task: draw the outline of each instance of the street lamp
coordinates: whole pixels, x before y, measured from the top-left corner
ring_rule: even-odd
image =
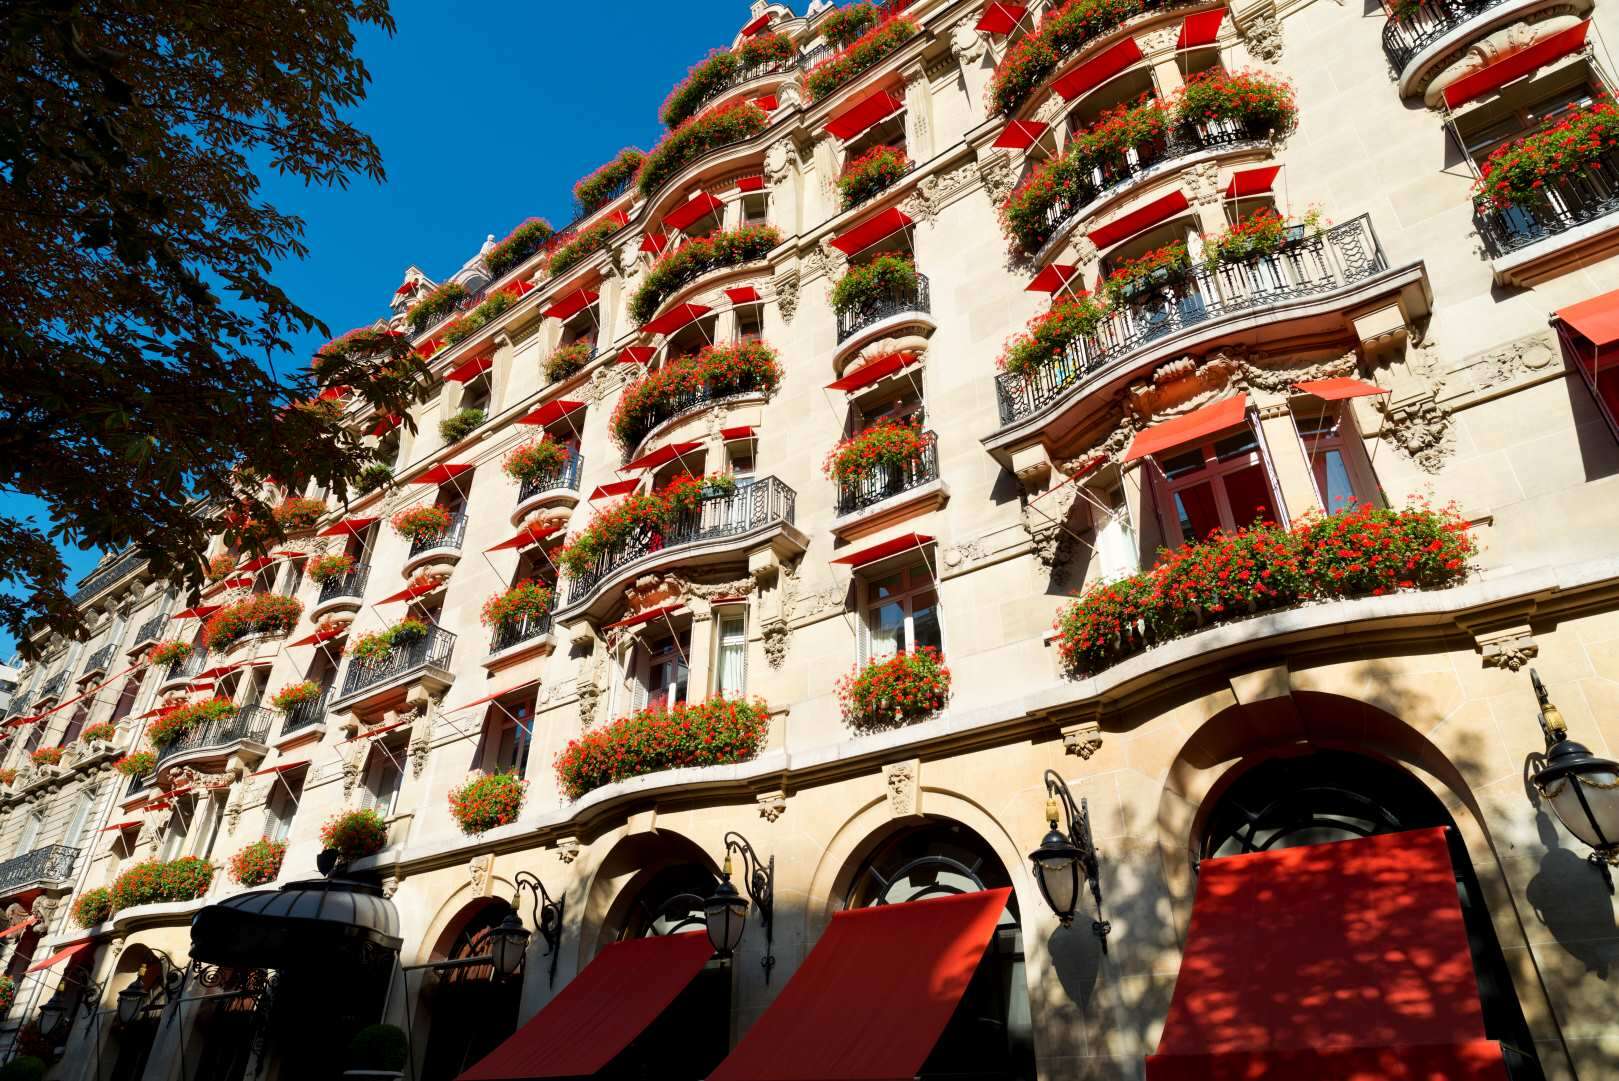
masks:
[[[750,898],[757,907],[766,937],[765,954],[761,961],[767,983],[775,963],[772,951],[773,935],[773,907],[774,855],[767,863],[761,860],[749,842],[739,834],[731,831],[724,836],[725,851],[720,880],[713,895],[704,902],[708,938],[715,951],[723,957],[730,957],[738,947],[745,928],[750,901],[741,895],[731,881],[733,870],[732,853],[739,855],[743,862],[744,881]]]
[[[1532,775],[1532,782],[1567,830],[1593,850],[1587,858],[1602,873],[1611,893],[1615,889],[1610,866],[1619,862],[1619,764],[1596,756],[1582,744],[1569,739],[1566,724],[1537,673],[1531,670],[1531,679],[1540,707],[1539,720],[1547,746],[1543,767]]]
[[[176,986],[180,978],[172,958],[161,950],[150,949],[159,967],[159,975],[153,986],[153,992],[149,992],[141,976],[145,968],[144,963],[131,981],[117,996],[117,1016],[119,1021],[126,1025],[133,1022],[147,1005],[153,993],[158,990],[168,993]]]
[[[1091,836],[1087,801],[1081,800],[1077,807],[1066,784],[1055,771],[1046,770],[1044,780],[1048,795],[1045,812],[1050,828],[1039,847],[1029,855],[1034,876],[1045,900],[1064,927],[1071,927],[1083,883],[1087,883],[1095,900],[1098,916],[1092,923],[1093,931],[1101,941],[1104,953],[1111,924],[1101,918],[1102,906],[1098,856]],[[1066,834],[1059,830],[1059,804],[1067,822]]]
[[[551,898],[540,879],[528,871],[520,871],[516,876],[511,908],[504,920],[490,931],[491,957],[496,973],[504,979],[515,975],[523,965],[531,935],[518,913],[524,889],[532,892],[533,920],[547,946],[546,954],[550,957],[549,982],[554,986],[559,950],[564,902]]]

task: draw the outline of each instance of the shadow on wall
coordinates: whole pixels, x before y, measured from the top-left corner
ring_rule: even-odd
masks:
[[[1542,843],[1548,848],[1526,890],[1526,899],[1539,921],[1568,954],[1583,964],[1587,972],[1606,982],[1614,963],[1619,960],[1619,929],[1614,920],[1612,899],[1601,873],[1587,860],[1561,846],[1561,835],[1530,785],[1530,798],[1537,801],[1536,826]]]

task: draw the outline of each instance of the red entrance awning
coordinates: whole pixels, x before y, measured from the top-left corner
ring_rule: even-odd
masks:
[[[709,307],[691,303],[684,303],[641,327],[644,332],[652,334],[666,335],[682,328],[712,311]]]
[[[444,713],[452,713],[482,705],[503,697],[538,686],[539,680],[529,680],[513,686],[507,687],[455,707],[445,710]]]
[[[1038,121],[1013,121],[1006,126],[992,145],[997,148],[1026,149],[1039,140],[1049,129],[1049,124]]]
[[[1027,9],[1023,4],[1000,2],[993,2],[987,5],[975,28],[981,31],[997,35],[1010,34],[1018,25],[1026,15]]]
[[[490,370],[493,363],[492,355],[483,355],[464,362],[453,369],[445,375],[446,381],[464,383]]]
[[[1182,416],[1154,425],[1136,434],[1123,460],[1127,462],[1187,445],[1241,423],[1246,413],[1246,394],[1240,393]]]
[[[665,216],[664,224],[668,229],[682,230],[709,214],[723,209],[724,203],[715,196],[707,192],[701,192]]]
[[[1127,37],[1094,58],[1078,66],[1055,82],[1052,87],[1067,101],[1072,101],[1119,74],[1143,57],[1134,37]]]
[[[664,1012],[706,964],[713,952],[704,932],[628,939],[607,946],[542,1009],[499,1047],[460,1075],[457,1081],[529,1081],[540,1078],[588,1077],[603,1069]]]
[[[1358,379],[1343,377],[1297,383],[1292,386],[1295,391],[1329,401],[1335,401],[1358,397],[1383,395],[1391,393],[1390,390]]]
[[[1188,208],[1189,203],[1184,193],[1177,190],[1146,204],[1091,232],[1089,236],[1098,249],[1104,249],[1141,232],[1172,217]]]
[[[442,485],[475,468],[473,463],[439,463],[405,483],[417,485]]]
[[[1012,890],[999,889],[838,912],[791,980],[723,1062],[708,1076],[710,1081],[822,1081],[833,1078],[855,1081],[899,1081],[915,1077],[938,1041],[969,984],[992,937]]]
[[[1189,15],[1182,23],[1176,46],[1177,50],[1182,50],[1209,45],[1215,43],[1225,12],[1225,7]]]
[[[1225,191],[1225,198],[1232,199],[1254,196],[1271,191],[1276,177],[1280,171],[1280,166],[1268,166],[1235,172]]]
[[[914,360],[914,355],[908,352],[898,352],[868,362],[841,378],[827,385],[826,389],[847,392],[865,387],[903,368]]]
[[[833,239],[830,243],[846,255],[852,256],[881,241],[896,232],[912,224],[912,219],[897,207],[892,207],[880,213]]]
[[[1589,19],[1577,24],[1505,57],[1451,83],[1443,92],[1446,105],[1453,109],[1484,95],[1584,47],[1589,27]]]
[[[1183,958],[1157,1052],[1146,1060],[1147,1081],[1236,1081],[1257,1078],[1320,1081],[1507,1081],[1501,1046],[1485,1038],[1479,994],[1443,827],[1202,861]]]
[[[358,536],[379,519],[375,517],[356,517],[343,520],[333,524],[320,532],[320,536],[328,537],[343,536]]]
[[[918,550],[934,541],[933,537],[912,532],[903,534],[849,554],[833,559],[831,563],[859,567],[891,555],[910,550]]]
[[[1043,269],[1026,287],[1026,291],[1033,292],[1055,293],[1059,290],[1078,274],[1078,266],[1054,263]]]
[[[825,123],[825,131],[842,140],[848,140],[890,116],[904,106],[903,100],[885,90],[880,90],[858,102]]]
[[[1577,303],[1558,310],[1555,314],[1557,319],[1600,348],[1619,342],[1619,289]]]
[[[33,964],[25,970],[29,973],[43,971],[50,968],[63,961],[73,957],[92,946],[93,942],[89,939],[77,942],[57,951],[46,958]]]
[[[508,550],[526,548],[560,532],[564,524],[559,522],[548,525],[525,528],[512,537],[489,548],[485,551]]]
[[[541,314],[545,317],[566,320],[583,310],[598,299],[598,293],[579,287],[556,302]]]
[[[557,399],[540,406],[524,416],[517,419],[516,424],[547,426],[584,407],[585,403],[568,400]]]
[[[618,471],[622,473],[638,472],[657,468],[679,457],[702,448],[702,442],[693,441],[669,444],[654,450],[620,467]]]

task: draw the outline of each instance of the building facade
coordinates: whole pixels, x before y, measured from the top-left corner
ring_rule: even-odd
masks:
[[[1619,435],[1619,193],[1606,37],[1619,23],[1589,0],[1398,4],[916,0],[896,13],[756,3],[728,53],[664,104],[676,126],[655,151],[583,189],[589,210],[563,230],[521,229],[440,282],[412,267],[377,327],[408,336],[438,380],[409,423],[336,402],[379,447],[374,488],[341,504],[322,491],[286,492],[291,540],[262,555],[221,550],[218,582],[193,606],[130,557],[109,559],[79,590],[91,638],[45,645],[13,698],[0,815],[11,1048],[44,1053],[61,1079],[334,1077],[346,1035],[379,1018],[407,1030],[412,1078],[449,1081],[505,1043],[621,943],[699,928],[734,836],[738,887],[770,870],[769,934],[758,895],[734,956],[710,959],[604,1061],[483,1075],[757,1076],[723,1064],[756,1031],[774,1036],[812,952],[853,926],[837,913],[1008,889],[907,1075],[1072,1079],[1219,1076],[1238,1052],[1292,1066],[1270,1076],[1350,1077],[1339,1059],[1303,1063],[1296,1041],[1393,1055],[1476,1037],[1504,1063],[1433,1075],[1594,1080],[1619,1071],[1609,974],[1619,943],[1606,875],[1527,778],[1546,749],[1529,670],[1538,670],[1574,737],[1598,755],[1619,754]],[[1430,581],[1250,594],[1239,612],[1195,600],[1168,632],[1137,608],[1082,646],[1073,605],[1110,584],[1142,606],[1139,575],[1260,519],[1296,533],[1371,508],[1449,507],[1477,550]],[[356,809],[381,815],[384,847],[345,868],[389,905],[398,955],[243,968],[193,956],[192,918],[245,892],[228,865],[254,841],[286,842],[273,886],[313,877],[327,823]],[[1460,943],[1469,1024],[1419,1039],[1404,1030],[1400,951],[1359,976],[1301,969],[1282,982],[1306,1002],[1286,1024],[1238,976],[1267,970],[1254,954],[1207,963],[1223,920],[1298,938],[1301,911],[1331,943],[1449,935]],[[1459,899],[1457,920],[1363,903],[1283,857],[1312,842],[1407,837],[1442,828]],[[1028,855],[1048,832],[1048,770],[1084,805],[1100,871],[1064,927],[1038,889]],[[468,833],[451,804],[467,781],[509,774],[528,782],[516,820]],[[1203,1046],[1187,1034],[1202,992],[1258,1027]],[[493,946],[513,909],[534,936],[516,976],[495,973]],[[1234,914],[1213,887],[1247,865],[1276,878]],[[209,860],[214,874],[137,889],[130,868]],[[690,735],[647,735],[648,715],[679,706]],[[175,723],[175,705],[223,698],[231,705]],[[926,949],[889,963],[927,977],[938,958]],[[871,710],[888,678],[919,696]]]

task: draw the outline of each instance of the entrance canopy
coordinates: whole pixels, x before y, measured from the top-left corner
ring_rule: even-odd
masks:
[[[761,1018],[753,1024],[734,1051],[708,1078],[713,1081],[912,1081],[938,1041],[969,984],[1009,898],[1011,889],[1002,888],[919,901],[840,911],[795,975]]]
[[[1203,861],[1182,963],[1157,1054],[1147,1058],[1147,1081],[1495,1081],[1507,1079],[1501,1047],[1486,1039],[1479,995],[1443,827]]]
[[[321,966],[340,956],[363,956],[373,949],[397,951],[401,944],[398,913],[379,885],[364,881],[338,877],[289,883],[276,889],[246,891],[200,909],[192,919],[191,959],[233,968],[292,968]]]

